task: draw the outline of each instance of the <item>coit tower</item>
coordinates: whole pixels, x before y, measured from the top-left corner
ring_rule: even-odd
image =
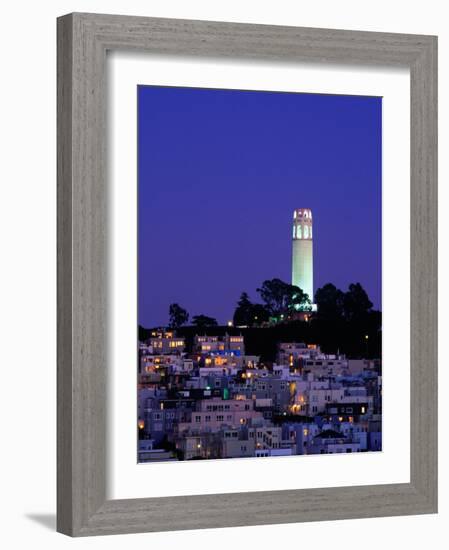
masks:
[[[312,214],[311,210],[307,208],[294,209],[293,216],[292,255],[292,284],[302,289],[309,297],[312,303],[314,299],[313,288],[313,243]]]

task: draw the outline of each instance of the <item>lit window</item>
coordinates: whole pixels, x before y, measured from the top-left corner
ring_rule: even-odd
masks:
[[[296,227],[294,225],[293,227],[293,239],[297,238],[296,237],[296,235],[295,231]]]
[[[306,224],[304,227],[304,238],[307,239],[309,235],[308,231],[309,229],[309,228]]]
[[[301,225],[298,225],[296,231],[297,238],[300,239],[302,238],[301,227]]]
[[[311,240],[312,238],[312,226],[310,226],[309,230],[309,234]]]

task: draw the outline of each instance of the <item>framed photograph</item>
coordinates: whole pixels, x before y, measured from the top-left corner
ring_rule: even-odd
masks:
[[[74,536],[221,527],[431,513],[437,509],[437,38],[429,36],[70,13],[58,19],[58,531]]]

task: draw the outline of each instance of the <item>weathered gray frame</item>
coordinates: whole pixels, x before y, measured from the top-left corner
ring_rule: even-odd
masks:
[[[437,37],[429,36],[238,24],[75,13],[58,18],[58,481],[57,530],[75,536],[219,527],[430,513],[437,512]],[[107,300],[106,295],[107,193],[105,149],[106,99],[105,59],[107,51],[124,49],[146,52],[279,60],[391,65],[410,67],[411,76],[411,483],[351,487],[118,500],[106,501],[105,445],[106,419],[105,387],[107,362],[106,343]]]

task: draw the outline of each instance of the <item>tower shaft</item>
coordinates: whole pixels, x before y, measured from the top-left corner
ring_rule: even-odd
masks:
[[[308,296],[312,303],[314,298],[313,277],[313,240],[312,213],[310,209],[301,208],[294,210],[293,221],[292,260],[292,285],[299,286]]]

